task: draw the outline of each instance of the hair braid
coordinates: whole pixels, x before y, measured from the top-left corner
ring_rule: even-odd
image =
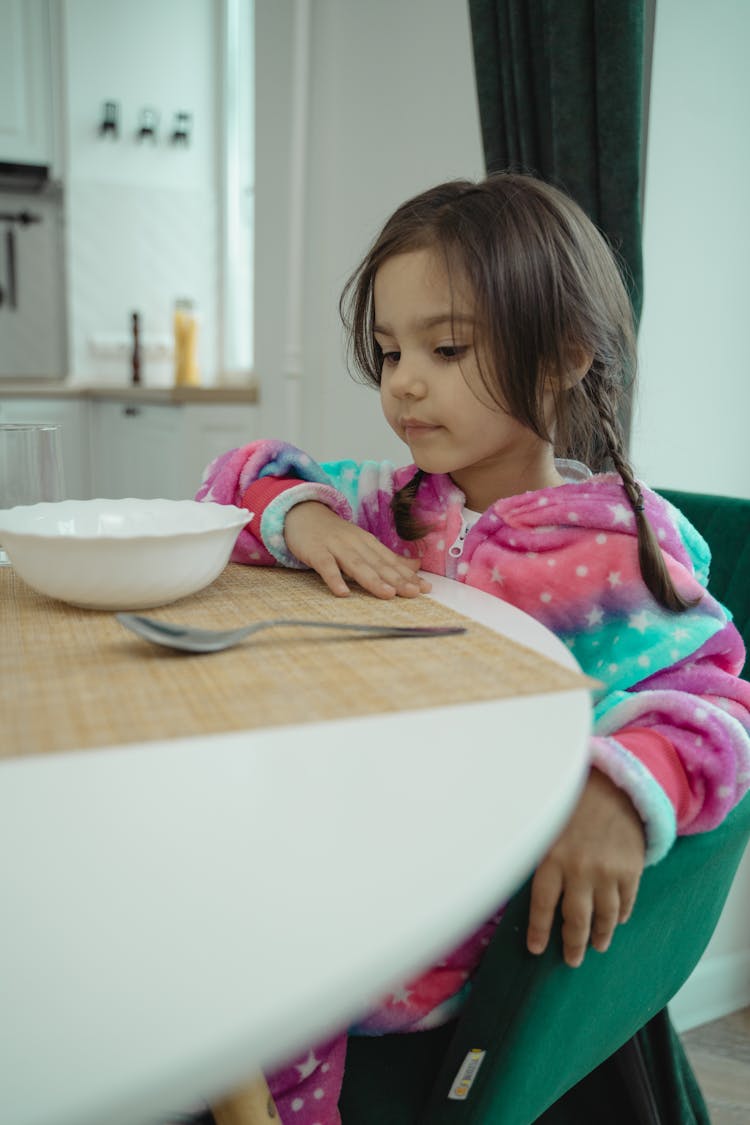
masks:
[[[674,612],[682,612],[696,604],[699,599],[686,599],[676,589],[667,568],[662,551],[646,514],[643,493],[625,453],[621,428],[609,396],[603,390],[601,383],[592,371],[587,380],[587,391],[598,411],[602,436],[614,468],[620,477],[636,520],[639,566],[646,586],[659,604]]]
[[[407,483],[394,493],[390,505],[394,518],[397,534],[406,541],[413,541],[424,537],[431,527],[415,519],[413,513],[413,507],[419,487],[425,475],[424,470],[418,469]]]

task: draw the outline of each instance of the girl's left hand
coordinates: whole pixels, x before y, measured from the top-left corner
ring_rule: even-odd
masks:
[[[616,926],[630,918],[645,860],[645,841],[642,821],[628,796],[596,768],[592,768],[582,794],[570,820],[539,866],[533,879],[527,945],[531,953],[541,954],[547,946],[557,905],[561,903],[563,955],[568,966],[577,967],[582,963],[589,941],[597,951],[604,952],[609,946]]]

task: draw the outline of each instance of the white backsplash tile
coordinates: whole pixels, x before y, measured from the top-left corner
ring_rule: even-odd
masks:
[[[130,359],[126,356],[104,358],[91,347],[92,339],[117,336],[129,337],[132,311],[140,312],[142,338],[171,338],[173,302],[180,296],[194,299],[200,320],[199,351],[202,381],[206,386],[215,382],[218,360],[217,344],[218,268],[216,197],[203,191],[92,182],[72,183],[67,188],[68,286],[72,331],[70,368],[76,381],[118,384],[130,381]],[[142,359],[142,380],[146,385],[161,386],[172,384],[172,360]]]

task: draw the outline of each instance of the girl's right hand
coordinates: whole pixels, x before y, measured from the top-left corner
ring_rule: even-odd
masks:
[[[344,597],[351,593],[343,575],[357,582],[363,589],[379,598],[414,597],[431,589],[430,583],[418,575],[419,560],[398,555],[379,542],[375,536],[340,517],[325,505],[315,501],[307,501],[294,506],[286,515],[284,533],[287,547],[299,560],[317,572],[335,596]]]

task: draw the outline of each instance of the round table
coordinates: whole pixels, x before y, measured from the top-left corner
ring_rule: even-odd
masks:
[[[519,886],[567,818],[585,776],[591,713],[588,691],[581,690],[362,718],[14,760],[0,766],[0,966],[0,1120],[11,1125],[127,1125],[160,1120],[201,1098],[209,1100],[350,1022],[383,992],[430,964],[469,933]],[[575,668],[568,650],[538,623],[497,599],[432,574],[433,596],[450,607]]]

